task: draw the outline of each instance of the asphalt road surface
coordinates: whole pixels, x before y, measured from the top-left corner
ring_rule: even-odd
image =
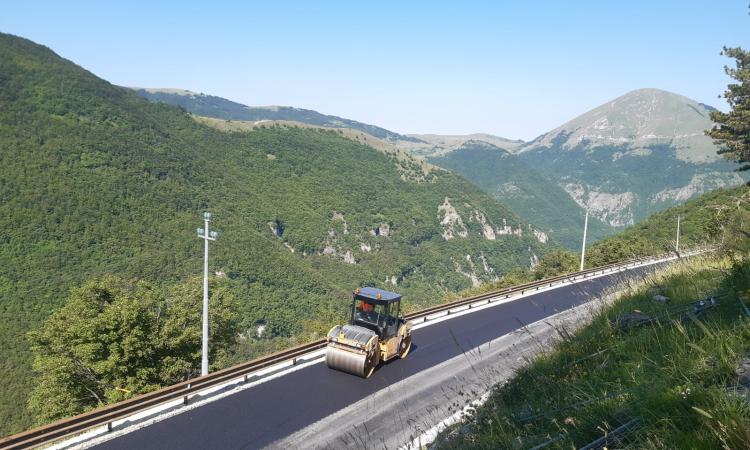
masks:
[[[396,360],[382,366],[368,380],[330,369],[323,363],[315,364],[126,434],[98,445],[96,449],[248,449],[261,448],[292,434],[346,407],[398,382],[491,340],[556,313],[584,303],[630,277],[638,277],[657,266],[649,266],[566,286],[450,319],[413,331],[413,349],[405,360]]]

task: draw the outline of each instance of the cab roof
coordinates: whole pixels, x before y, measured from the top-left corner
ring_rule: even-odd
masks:
[[[387,302],[394,302],[400,300],[402,296],[399,294],[388,291],[382,289],[371,287],[363,287],[353,292],[357,298],[370,299],[368,300]]]

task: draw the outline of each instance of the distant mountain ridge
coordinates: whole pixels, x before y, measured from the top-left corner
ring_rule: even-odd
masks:
[[[396,144],[401,148],[419,156],[428,157],[437,157],[442,156],[459,149],[467,145],[475,145],[478,143],[486,143],[495,148],[498,148],[508,152],[513,153],[522,148],[525,142],[521,140],[514,140],[485,133],[473,133],[475,134],[459,135],[421,134],[411,134],[408,136],[418,139],[419,142],[409,141],[400,141]]]
[[[481,133],[465,135],[420,134],[402,135],[371,125],[291,107],[266,107],[252,108],[220,98],[181,90],[141,89],[137,92],[150,100],[176,104],[197,115],[234,120],[287,120],[325,127],[354,129],[378,138],[402,150],[450,170],[456,170],[493,197],[508,204],[525,219],[540,226],[570,247],[581,230],[574,225],[587,207],[603,226],[592,235],[602,237],[620,228],[630,225],[650,214],[714,189],[738,185],[746,180],[746,175],[734,172],[735,165],[719,157],[712,141],[702,133],[713,125],[709,117],[712,107],[664,90],[648,88],[635,90],[603,104],[528,142]],[[533,206],[532,198],[542,199],[534,184],[542,186],[559,201]],[[498,168],[501,161],[505,169],[523,167],[517,171],[537,178],[521,180],[508,170]],[[481,169],[483,163],[499,169],[492,174]],[[554,195],[560,189],[565,191],[570,201]],[[491,151],[502,151],[509,155],[493,155]],[[469,156],[480,159],[474,162],[466,161]],[[475,151],[483,145],[489,152]]]
[[[658,89],[649,88],[635,90],[591,110],[540,136],[523,147],[521,152],[544,148],[555,148],[569,150],[583,148],[587,150],[608,146],[626,146],[632,151],[660,145],[668,145],[674,149],[676,158],[684,161],[700,163],[719,160],[713,141],[702,132],[714,126],[708,113],[715,109],[681,95]]]
[[[601,105],[526,143],[472,135],[473,139],[432,135],[418,135],[422,143],[399,142],[399,146],[424,157],[433,164],[459,173],[528,220],[540,226],[569,247],[574,248],[583,228],[580,218],[587,207],[598,222],[592,237],[603,237],[619,228],[632,225],[647,216],[715,189],[736,186],[747,180],[747,174],[735,172],[738,166],[720,157],[714,144],[703,132],[713,126],[708,113],[715,108],[667,91],[649,88],[635,90]],[[481,148],[495,151],[477,151]]]
[[[227,120],[255,121],[270,120],[295,121],[311,125],[333,128],[350,128],[364,132],[378,138],[392,142],[401,141],[419,143],[419,139],[390,131],[380,127],[336,116],[323,114],[313,110],[299,108],[287,106],[248,106],[220,97],[192,92],[184,89],[162,88],[129,88],[134,90],[141,96],[151,101],[156,101],[179,106],[193,114]]]
[[[735,186],[746,181],[747,175],[736,172],[738,166],[717,155],[717,148],[703,132],[713,126],[708,114],[712,108],[683,96],[659,89],[640,89],[628,93],[579,116],[555,129],[540,136],[520,149],[518,157],[565,189],[580,206],[590,208],[594,216],[614,227],[621,227],[631,225],[651,214],[685,201],[714,189]]]

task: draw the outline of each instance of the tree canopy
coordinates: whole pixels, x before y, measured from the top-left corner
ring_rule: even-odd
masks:
[[[201,347],[201,282],[197,279],[162,290],[143,281],[137,282],[108,276],[72,290],[65,305],[49,317],[43,326],[29,335],[34,355],[33,366],[38,375],[29,399],[29,406],[39,423],[44,423],[185,380],[200,373]],[[223,367],[237,335],[236,299],[220,281],[212,290],[210,301],[210,360],[213,367]]]
[[[721,146],[719,153],[736,162],[743,164],[740,170],[750,170],[750,52],[744,50],[740,47],[729,48],[724,46],[722,54],[735,59],[735,67],[725,66],[725,72],[737,82],[729,84],[723,96],[727,101],[731,109],[727,113],[716,111],[711,112],[711,118],[717,125],[705,133]]]

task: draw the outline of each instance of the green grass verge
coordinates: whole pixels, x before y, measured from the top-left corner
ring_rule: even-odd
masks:
[[[591,324],[530,364],[504,385],[496,386],[488,401],[467,420],[441,434],[433,447],[440,449],[489,448],[527,449],[532,448],[566,449],[582,447],[630,422],[630,431],[615,435],[619,440],[608,443],[607,448],[685,449],[746,448],[750,447],[750,386],[743,384],[737,373],[738,366],[747,358],[750,347],[750,315],[743,305],[742,294],[750,285],[750,261],[709,258],[677,264],[629,287],[625,295],[597,315]],[[624,331],[613,325],[621,314],[638,311],[657,319],[649,324]],[[699,315],[679,311],[692,311],[690,303],[712,295],[717,296],[717,305]],[[656,289],[671,299],[666,305],[652,298]]]

